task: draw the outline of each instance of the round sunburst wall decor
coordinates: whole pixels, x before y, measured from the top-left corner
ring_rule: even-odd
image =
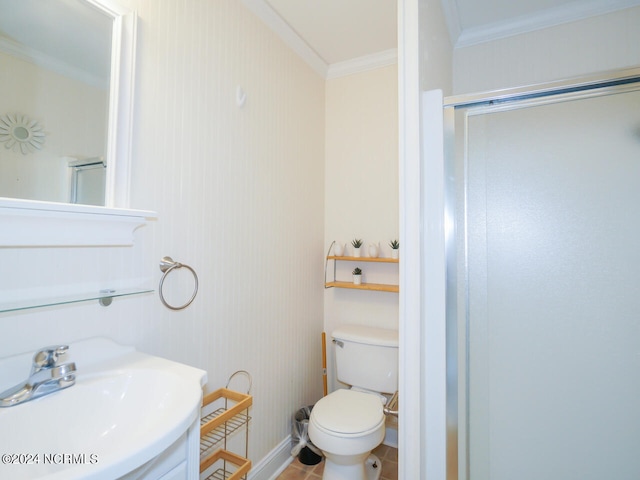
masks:
[[[5,148],[14,150],[25,154],[41,149],[45,139],[45,134],[41,125],[36,120],[30,120],[27,116],[19,114],[7,114],[0,117],[0,142],[5,142]]]

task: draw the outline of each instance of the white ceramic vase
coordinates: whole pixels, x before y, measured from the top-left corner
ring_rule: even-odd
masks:
[[[361,274],[357,275],[354,274],[353,277],[353,283],[356,285],[360,285],[362,282],[362,276]]]
[[[334,245],[333,250],[334,256],[342,256],[344,253],[345,245],[344,243],[336,242]]]
[[[369,257],[373,258],[377,258],[379,253],[379,249],[377,245],[373,244],[369,244],[368,248],[369,256]]]
[[[392,249],[391,252],[391,258],[396,259],[400,258],[399,257],[399,249]]]
[[[361,248],[359,247],[354,247],[353,256],[355,257],[359,257],[361,256],[360,252]]]

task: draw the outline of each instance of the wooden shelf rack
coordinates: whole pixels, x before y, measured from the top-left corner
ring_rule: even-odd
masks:
[[[338,288],[355,289],[364,290],[381,291],[399,293],[399,286],[397,285],[370,283],[354,284],[353,282],[337,281],[325,282],[325,288]]]
[[[343,256],[327,255],[325,263],[325,288],[340,288],[388,292],[399,293],[399,285],[371,283],[354,284],[353,282],[343,281],[336,280],[336,262],[342,261],[357,262],[382,263],[398,264],[400,259],[378,257],[374,258],[370,257],[363,257]],[[329,260],[334,261],[333,276],[333,280],[327,281],[327,268]]]
[[[203,397],[203,402],[200,435],[200,473],[215,469],[205,477],[205,480],[238,480],[247,474],[251,468],[251,461],[247,458],[248,452],[248,426],[250,419],[247,411],[252,404],[252,396],[225,388],[221,388]],[[245,426],[245,456],[243,457],[227,450],[227,437]]]

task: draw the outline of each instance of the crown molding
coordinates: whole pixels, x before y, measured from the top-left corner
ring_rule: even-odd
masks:
[[[327,77],[328,65],[287,23],[263,0],[242,0],[242,3],[269,27],[296,53],[314,70],[323,77]]]
[[[543,10],[534,15],[527,15],[478,27],[474,27],[463,30],[454,42],[455,48],[461,48],[534,31],[613,12],[619,10],[640,6],[639,0],[591,0],[584,2],[575,2]],[[457,11],[454,15],[448,8],[448,24],[457,21]]]
[[[446,24],[452,46],[457,46],[458,40],[462,33],[462,30],[457,5],[453,0],[441,0],[441,4],[442,6]]]
[[[326,79],[348,75],[397,63],[397,49],[384,51],[333,64],[328,64],[274,11],[268,3],[263,0],[242,0],[243,4],[270,28],[297,54],[315,71],[322,77]]]
[[[396,64],[398,59],[398,53],[396,48],[384,51],[329,65],[328,71],[326,77],[328,79],[332,79],[382,67]]]

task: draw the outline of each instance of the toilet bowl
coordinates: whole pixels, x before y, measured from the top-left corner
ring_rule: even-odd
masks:
[[[383,441],[385,433],[385,416],[383,410],[383,404],[379,395],[360,391],[339,389],[318,401],[312,410],[309,422],[309,436],[314,445],[321,449],[326,457],[323,476],[323,480],[370,480],[379,478],[380,461],[376,458],[367,462],[372,450]]]

